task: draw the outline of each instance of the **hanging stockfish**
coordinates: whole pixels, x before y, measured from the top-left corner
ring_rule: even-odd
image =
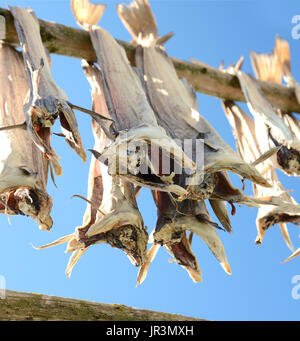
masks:
[[[145,263],[147,256],[147,249],[148,235],[143,226],[143,220],[136,203],[134,186],[125,179],[116,175],[112,176],[108,174],[108,167],[92,156],[89,173],[88,190],[88,203],[86,211],[84,215],[82,226],[76,228],[75,233],[43,246],[38,249],[57,245],[68,241],[67,252],[72,252],[66,271],[66,274],[70,277],[72,269],[80,257],[87,249],[91,245],[102,243],[109,243],[112,247],[122,249],[135,266],[140,266]],[[101,82],[99,70],[94,66],[83,60],[82,64],[85,74],[91,86],[92,90],[93,106],[92,110],[96,112],[101,112],[105,117],[109,117]],[[94,149],[100,153],[110,142],[107,136],[97,123],[93,119],[92,126],[95,142]]]
[[[231,274],[231,271],[222,242],[215,228],[221,229],[218,225],[212,222],[205,205],[204,201],[186,200],[180,202],[178,206],[171,200],[167,193],[157,191],[153,191],[153,195],[157,208],[157,213],[158,217],[155,229],[152,234],[150,240],[153,244],[148,252],[148,258],[146,263],[140,268],[137,283],[139,285],[145,280],[150,263],[154,258],[159,246],[163,246],[174,258],[178,264],[182,266],[188,273],[194,282],[198,282],[202,281],[202,274],[197,260],[191,249],[191,243],[193,234],[198,235],[208,247],[220,263],[226,273]],[[187,238],[187,231],[191,232]]]
[[[278,179],[275,171],[270,163],[270,158],[256,165],[257,169],[260,173],[265,175],[268,180],[273,186],[270,188],[265,188],[256,184],[253,185],[255,197],[261,199],[268,199],[272,205],[263,205],[258,209],[258,213],[256,221],[258,235],[256,239],[256,243],[262,243],[266,230],[273,225],[278,224],[281,230],[284,239],[289,248],[293,250],[292,243],[290,239],[286,224],[290,222],[297,224],[300,222],[300,207],[297,203],[282,186]],[[260,158],[262,154],[260,143],[256,135],[256,122],[237,105],[233,102],[228,100],[222,102],[225,114],[233,130],[236,141],[237,149],[242,158],[247,162],[252,162]]]
[[[186,190],[173,182],[174,173],[171,169],[166,174],[161,172],[160,159],[166,155],[176,163],[194,170],[196,165],[188,156],[183,153],[182,148],[175,143],[157,123],[154,113],[149,104],[139,79],[137,75],[130,65],[124,50],[107,31],[95,25],[95,12],[99,21],[104,9],[104,5],[95,5],[83,0],[71,0],[72,9],[78,24],[88,31],[97,56],[101,81],[109,114],[114,121],[117,134],[112,144],[107,147],[101,154],[94,152],[95,156],[101,161],[108,164],[108,170],[110,174],[117,174],[138,185],[182,195],[186,194]]]
[[[251,51],[250,55],[253,68],[255,74],[258,79],[266,81],[270,81],[274,83],[281,84],[283,78],[290,88],[294,88],[295,94],[300,104],[300,85],[296,82],[292,76],[291,72],[290,59],[290,52],[288,42],[282,39],[277,36],[275,42],[275,47],[273,51],[269,54],[257,53]],[[299,140],[300,138],[300,122],[294,114],[285,112],[281,110],[277,109],[276,112],[281,117],[284,122],[289,128],[294,136]]]
[[[158,217],[155,229],[151,235],[150,242],[152,242],[152,246],[148,252],[148,258],[146,263],[140,268],[137,281],[137,286],[145,280],[150,262],[155,258],[153,254],[161,245],[173,256],[177,263],[186,270],[193,281],[198,282],[202,281],[202,276],[197,259],[191,248],[190,241],[187,236],[187,230],[190,226],[184,225],[179,219],[184,216],[178,212],[176,206],[167,193],[159,191],[152,191],[153,196],[157,209],[157,215]]]
[[[119,5],[117,8],[118,13],[125,26],[131,34],[136,44],[139,45],[136,50],[135,59],[136,64],[143,76],[144,84],[149,101],[157,117],[159,123],[168,133],[173,138],[183,142],[189,139],[194,141],[191,153],[195,160],[196,156],[201,153],[195,149],[197,145],[196,140],[204,140],[204,160],[199,160],[198,167],[200,173],[206,172],[206,180],[213,183],[211,173],[219,171],[229,170],[238,174],[244,178],[247,178],[256,183],[263,185],[268,186],[266,180],[257,172],[255,168],[247,164],[237,156],[230,146],[226,144],[216,131],[192,106],[188,99],[189,95],[186,86],[179,80],[172,62],[166,53],[163,47],[157,45],[158,34],[155,20],[147,1],[141,0],[137,0],[128,5]],[[193,198],[205,199],[205,190],[203,194],[203,187],[193,186],[188,186],[188,190]],[[143,25],[146,21],[147,25]]]
[[[11,215],[26,215],[38,222],[40,228],[44,230],[49,230],[52,226],[52,220],[50,216],[52,205],[52,199],[48,194],[46,190],[49,162],[44,158],[42,153],[36,146],[25,130],[21,129],[12,129],[0,132],[0,213]],[[0,80],[1,84],[0,93],[0,126],[12,126],[24,121],[25,117],[23,109],[23,105],[29,89],[27,83],[23,60],[19,52],[4,43],[0,43]]]
[[[24,109],[26,116],[26,121],[24,126],[34,142],[44,154],[53,164],[56,175],[63,174],[57,156],[49,143],[49,137],[51,133],[51,127],[59,116],[62,132],[67,142],[85,162],[86,160],[86,154],[83,148],[76,118],[72,109],[72,105],[68,101],[68,96],[55,83],[51,75],[50,66],[46,52],[41,39],[38,19],[35,14],[31,9],[25,9],[21,7],[9,7],[14,19],[16,30],[21,44],[24,61],[28,79],[30,86],[30,98]]]
[[[153,195],[157,208],[158,217],[155,229],[152,234],[153,244],[148,253],[148,261],[140,270],[138,278],[138,285],[144,280],[150,263],[155,255],[158,245],[162,245],[188,273],[194,282],[198,282],[202,280],[201,272],[196,258],[191,249],[191,239],[186,237],[189,230],[191,237],[193,233],[200,236],[208,246],[221,264],[227,273],[231,273],[222,243],[215,229],[217,225],[211,221],[203,201],[191,200],[187,199],[178,202],[169,195],[158,191],[153,191]],[[159,122],[173,139],[195,138],[199,133],[192,135],[188,133],[188,129],[193,129],[192,125],[182,124],[183,119],[179,118],[181,108],[177,96],[184,96],[181,102],[187,103],[189,114],[192,107],[197,112],[198,105],[196,96],[192,88],[185,80],[173,79],[163,79],[164,72],[168,72],[169,65],[166,70],[158,65],[159,73],[152,74],[152,69],[145,71],[146,66],[141,64],[142,60],[136,62],[142,83]],[[118,13],[130,33],[134,32],[133,37],[135,43],[140,44],[147,50],[149,45],[157,45],[157,30],[155,20],[147,1],[135,1],[128,6],[122,5],[117,6]],[[215,186],[215,178],[213,174],[205,178],[204,185],[200,184],[203,196],[210,196]],[[165,90],[164,83],[168,81],[176,88],[176,82],[180,83],[179,88],[185,89],[182,93],[174,92],[169,89]],[[176,176],[181,186],[185,186],[186,174],[181,174]],[[160,88],[155,90],[147,84],[150,78]],[[153,90],[159,93],[156,97],[151,99]],[[150,59],[152,50],[149,46],[149,57]],[[173,110],[173,119],[168,115]],[[193,191],[193,198],[199,198],[195,193]],[[139,49],[139,57],[143,50]],[[151,102],[156,100],[156,105]],[[156,58],[155,63],[160,61]]]
[[[272,162],[274,166],[289,175],[300,176],[300,141],[290,128],[284,121],[278,111],[265,97],[262,91],[253,77],[235,68],[230,69],[238,78],[247,101],[247,105],[255,120],[256,134],[263,152],[265,152],[271,148],[278,146],[282,146],[276,154],[272,158]],[[254,67],[256,75],[260,77],[265,77],[266,80],[278,81],[279,77],[279,72],[277,69],[277,58],[274,54],[261,56],[253,53],[251,55],[252,63]]]
[[[277,58],[280,65],[283,78],[287,85],[294,89],[295,95],[299,103],[300,103],[300,86],[298,82],[294,79],[291,73],[291,62],[289,45],[287,41],[281,38],[277,35],[276,38],[275,43],[275,47],[274,52]],[[298,122],[298,128],[299,126],[299,120]]]

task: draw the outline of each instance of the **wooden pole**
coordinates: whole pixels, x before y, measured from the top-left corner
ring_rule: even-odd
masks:
[[[179,77],[187,79],[194,87],[196,91],[209,95],[229,100],[246,102],[237,78],[207,65],[199,63],[194,63],[172,58],[175,67]],[[41,36],[44,44],[51,53],[83,59],[90,61],[96,61],[96,56],[90,40],[89,34],[83,30],[56,23],[49,22],[39,19]],[[268,100],[276,107],[285,111],[290,112],[300,113],[300,106],[295,96],[293,89],[283,85],[259,81],[258,82]],[[0,8],[0,14],[5,18],[6,26],[6,37],[4,41],[10,44],[19,44],[17,35],[11,13],[7,10]],[[134,66],[134,56],[135,46],[123,41],[117,40],[125,49],[129,60]]]
[[[29,293],[5,290],[5,298],[0,299],[0,321],[204,321],[204,320],[181,315],[134,308],[119,304],[106,304],[86,301],[82,300],[45,295],[33,293]]]

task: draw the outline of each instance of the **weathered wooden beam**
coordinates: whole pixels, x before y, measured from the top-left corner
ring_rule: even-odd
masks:
[[[0,321],[91,321],[204,321],[204,320],[181,315],[134,308],[119,304],[106,304],[74,299],[39,294],[33,293],[29,293],[6,290],[4,299],[0,299]]]
[[[209,95],[225,99],[244,102],[246,101],[237,78],[207,65],[199,63],[194,63],[172,58],[175,67],[179,76],[187,79],[194,87],[196,91]],[[45,46],[47,47],[50,53],[85,59],[89,61],[96,61],[96,56],[90,40],[89,34],[83,30],[56,23],[49,22],[39,19],[40,25],[41,36]],[[267,82],[258,81],[265,95],[274,106],[288,112],[300,113],[300,106],[295,96],[294,91],[286,86]],[[15,29],[12,16],[8,10],[0,8],[0,15],[4,16],[6,23],[6,42],[12,44],[18,44],[19,42]],[[134,65],[134,55],[135,47],[127,42],[117,40],[125,49],[130,62]]]

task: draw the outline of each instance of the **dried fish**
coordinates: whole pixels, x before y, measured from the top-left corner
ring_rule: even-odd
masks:
[[[96,53],[102,85],[109,114],[114,121],[119,134],[113,142],[100,154],[94,153],[99,160],[106,160],[110,174],[117,174],[136,184],[141,186],[173,192],[181,195],[187,193],[184,189],[172,183],[172,178],[164,179],[172,174],[172,169],[167,174],[159,173],[159,166],[160,154],[170,154],[168,159],[172,159],[180,165],[195,169],[195,164],[188,156],[184,154],[181,147],[175,143],[157,123],[154,113],[148,102],[142,86],[137,75],[130,65],[124,50],[106,30],[94,25],[95,19],[89,21],[90,16],[86,14],[82,16],[83,9],[95,13],[94,9],[88,5],[89,1],[71,1],[73,12],[79,24],[89,31],[92,43]],[[104,11],[99,9],[98,21]],[[157,149],[156,153],[150,150]],[[136,149],[141,149],[139,154]],[[86,21],[83,25],[82,19]],[[132,146],[133,150],[129,151]]]
[[[86,160],[86,154],[83,148],[76,118],[68,100],[67,95],[55,84],[50,71],[50,66],[46,52],[41,40],[39,24],[38,20],[34,12],[30,9],[25,9],[17,6],[9,8],[14,18],[16,30],[22,47],[22,51],[28,79],[30,86],[30,98],[24,109],[26,116],[26,122],[27,130],[33,140],[40,149],[53,163],[56,175],[60,175],[62,172],[57,156],[50,146],[49,141],[50,130],[55,120],[59,117],[61,128],[67,142],[85,162]]]
[[[266,98],[254,79],[249,75],[239,70],[234,71],[240,82],[242,89],[247,100],[248,107],[256,122],[256,133],[259,139],[262,150],[264,152],[273,147],[282,146],[272,159],[273,165],[288,175],[300,176],[300,141],[290,128],[284,121],[278,111]],[[274,52],[268,55],[258,54],[251,52],[251,58],[255,73],[260,79],[277,82],[281,77],[281,72],[277,58]]]
[[[176,241],[176,240],[182,231],[188,230],[198,235],[204,241],[220,263],[226,272],[230,274],[231,272],[222,243],[215,229],[220,228],[217,224],[212,222],[207,211],[204,201],[187,200],[180,202],[176,211],[172,216],[169,213],[169,218],[166,219],[165,210],[169,210],[173,206],[168,203],[168,207],[166,198],[158,201],[156,197],[155,200],[158,207],[158,221],[153,237],[155,242],[163,245]],[[157,192],[158,195],[163,195],[165,194]]]
[[[186,80],[180,80],[176,77],[167,78],[173,70],[169,71],[169,64],[166,69],[157,65],[155,73],[149,64],[161,61],[150,55],[156,52],[158,41],[158,35],[155,20],[147,1],[136,1],[128,5],[119,5],[117,9],[122,21],[133,37],[133,41],[141,46],[137,48],[136,63],[139,77],[159,122],[173,139],[181,140],[199,137],[199,130],[196,134],[190,119],[189,127],[185,121],[181,124],[186,113],[190,113],[191,109],[197,112],[198,103],[194,90]],[[182,196],[176,200],[169,194],[157,191],[152,191],[157,208],[157,220],[156,227],[152,234],[154,243],[149,251],[149,260],[140,270],[138,278],[138,285],[144,280],[150,263],[157,250],[156,245],[162,245],[188,273],[194,282],[202,281],[202,275],[196,258],[191,249],[191,238],[187,239],[186,230],[192,231],[199,235],[213,252],[228,273],[230,270],[223,246],[215,230],[216,224],[212,223],[209,217],[203,201],[189,200],[209,197],[213,191],[216,181],[214,174],[205,174],[203,182],[199,186],[188,187],[189,192],[187,196]],[[186,186],[185,181],[189,174],[177,174],[176,181],[181,186]],[[165,88],[165,84],[170,82],[174,85],[177,81],[179,89],[184,89],[181,93]],[[142,53],[147,54],[148,60],[138,60]],[[150,78],[159,88],[152,88],[149,84]],[[186,104],[184,110],[188,107],[188,111],[182,111],[182,103]],[[190,134],[187,129],[191,129],[195,133]],[[151,93],[157,91],[157,96]],[[169,58],[164,54],[162,58]],[[170,115],[172,111],[172,120]],[[185,200],[185,197],[191,198]],[[196,163],[195,153],[194,159]]]
[[[280,65],[280,67],[283,78],[287,84],[289,86],[294,89],[295,95],[299,103],[300,103],[300,86],[298,82],[294,79],[291,73],[291,68],[290,51],[288,42],[277,35],[276,37],[275,44],[274,52]]]
[[[143,225],[143,220],[136,203],[134,186],[125,179],[116,175],[112,176],[108,174],[108,167],[92,156],[89,174],[88,197],[88,205],[83,220],[82,226],[76,228],[75,233],[43,246],[38,249],[57,245],[68,241],[67,252],[72,252],[67,268],[66,273],[69,277],[74,266],[83,253],[92,245],[102,243],[108,243],[113,247],[118,248],[124,251],[134,265],[139,266],[145,263],[147,256],[147,247],[148,235]],[[103,113],[106,117],[110,117],[107,109],[98,68],[83,61],[82,64],[85,74],[92,88],[93,108],[94,111]],[[92,126],[95,142],[94,149],[100,152],[106,147],[110,140],[97,123],[93,119]]]
[[[204,201],[187,200],[181,201],[177,207],[170,198],[170,194],[158,191],[152,191],[157,208],[158,217],[155,229],[152,234],[152,245],[148,253],[148,260],[140,269],[137,284],[141,284],[145,280],[150,263],[154,258],[159,246],[163,246],[174,258],[178,264],[186,270],[193,281],[198,282],[202,282],[202,274],[197,260],[191,248],[191,238],[187,238],[186,232],[190,230],[190,236],[194,233],[200,237],[209,248],[220,263],[226,273],[231,274],[231,270],[229,265],[223,245],[215,229],[220,228],[217,224],[212,222],[207,211]]]
[[[39,223],[39,227],[44,230],[49,230],[52,226],[52,220],[50,216],[52,205],[52,199],[46,191],[49,163],[43,156],[32,141],[27,133],[24,129],[12,129],[5,131],[0,131],[0,213],[6,213],[10,215],[15,215],[19,214],[29,216]],[[25,121],[25,116],[23,110],[23,104],[29,89],[27,83],[23,60],[21,55],[13,48],[4,43],[0,43],[0,77],[1,81],[0,100],[0,126],[11,126]]]
[[[157,220],[156,227],[152,235],[153,245],[161,245],[173,256],[177,263],[185,269],[194,282],[202,282],[202,276],[197,259],[192,251],[190,243],[186,235],[186,230],[190,228],[189,226],[185,226],[181,221],[182,214],[179,213],[175,204],[167,193],[156,191],[152,191],[155,203],[157,207]],[[142,277],[145,278],[148,269],[145,269]],[[191,216],[191,224],[193,220]],[[140,271],[141,274],[142,269]],[[138,283],[139,285],[139,278]]]
[[[277,69],[281,74],[280,80],[274,78],[272,81],[277,83],[281,83],[281,78],[283,78],[289,87],[294,88],[295,94],[298,101],[300,104],[300,85],[296,82],[291,73],[291,66],[289,45],[287,41],[277,36],[275,42],[275,47],[272,53],[276,56],[277,62]],[[285,123],[290,129],[294,136],[298,139],[300,139],[300,121],[291,113],[282,112],[277,110],[278,113]],[[259,56],[266,56],[263,54],[259,54]]]
[[[156,23],[149,6],[148,1],[142,0],[137,0],[128,5],[118,5],[117,10],[120,17],[125,26],[139,45],[136,50],[135,57],[135,61],[137,66],[143,75],[148,98],[160,124],[168,133],[173,138],[183,141],[187,139],[196,140],[204,139],[204,163],[198,164],[200,169],[199,172],[213,173],[218,171],[229,170],[262,185],[268,186],[266,180],[257,172],[255,168],[247,164],[237,156],[230,146],[226,144],[213,127],[192,107],[187,99],[189,95],[187,90],[183,83],[179,80],[172,62],[166,53],[163,47],[156,45],[158,37]],[[198,154],[194,149],[193,151],[194,158]],[[142,24],[147,21],[147,25]]]
[[[256,222],[258,233],[256,243],[262,243],[266,230],[270,227],[278,223],[282,232],[283,237],[289,248],[293,248],[286,227],[286,223],[291,222],[298,224],[300,221],[300,205],[291,197],[278,180],[276,173],[268,159],[261,163],[257,164],[258,171],[265,175],[268,180],[272,185],[272,188],[265,188],[255,184],[253,185],[254,189],[255,198],[260,199],[265,199],[269,200],[271,205],[262,205],[258,210]],[[223,105],[224,111],[229,122],[232,127],[236,142],[238,152],[245,161],[250,163],[258,159],[262,154],[261,148],[256,135],[256,121],[253,121],[250,116],[243,111],[238,105],[231,101],[223,101]]]

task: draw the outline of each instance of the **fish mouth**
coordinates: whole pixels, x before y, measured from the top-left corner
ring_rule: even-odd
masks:
[[[292,175],[300,177],[300,152],[297,150],[292,148],[288,148],[284,146],[282,146],[280,150],[277,153],[277,160],[278,164],[282,167],[283,171],[289,175]]]
[[[196,257],[193,253],[189,241],[188,241],[184,227],[179,224],[175,224],[172,226],[170,224],[166,224],[160,228],[157,227],[153,234],[153,241],[154,245],[158,245],[162,246],[167,250],[169,254],[173,256],[177,263],[186,270],[191,278],[195,282],[202,282],[202,274]]]
[[[202,281],[202,276],[200,268],[197,260],[195,256],[192,252],[190,247],[187,243],[185,232],[183,232],[180,242],[168,243],[164,245],[167,250],[175,259],[178,264],[184,268],[195,283]]]
[[[21,187],[13,188],[9,189],[4,192],[0,194],[0,213],[6,213],[12,215],[24,215],[30,217],[39,223],[39,229],[49,231],[53,224],[52,218],[50,217],[50,213],[52,206],[52,198],[47,194],[39,190],[23,186]]]
[[[171,222],[163,226],[160,230],[153,233],[154,242],[163,246],[167,246],[167,248],[172,244],[179,244],[183,239],[183,231],[186,230],[193,232],[201,238],[211,251],[219,262],[222,267],[227,274],[231,274],[231,270],[225,252],[224,247],[222,243],[215,230],[215,224],[207,220],[207,218],[200,216],[184,216],[176,218],[176,222]],[[175,252],[180,250],[180,252],[175,254],[177,258],[178,256],[178,261],[187,261],[189,258],[186,253],[182,253],[183,250],[181,246],[178,250],[175,245]],[[188,251],[192,252],[191,251],[189,242],[185,243],[189,247]],[[194,263],[190,263],[191,266]]]
[[[146,231],[134,225],[124,225],[118,228],[114,228],[108,231],[100,233],[90,236],[85,235],[80,237],[79,242],[83,244],[86,248],[92,245],[99,243],[105,243],[109,244],[112,248],[117,248],[125,252],[132,264],[138,267],[142,265],[146,261],[147,255],[147,247],[148,235]]]
[[[180,201],[187,199],[192,200],[204,200],[210,198],[214,191],[215,187],[216,186],[218,182],[218,178],[216,173],[205,173],[203,176],[202,182],[200,184],[196,185],[188,185],[186,188],[187,194],[178,197],[177,200]],[[198,175],[197,172],[194,177],[197,179]],[[192,182],[193,180],[193,175],[191,178]]]

